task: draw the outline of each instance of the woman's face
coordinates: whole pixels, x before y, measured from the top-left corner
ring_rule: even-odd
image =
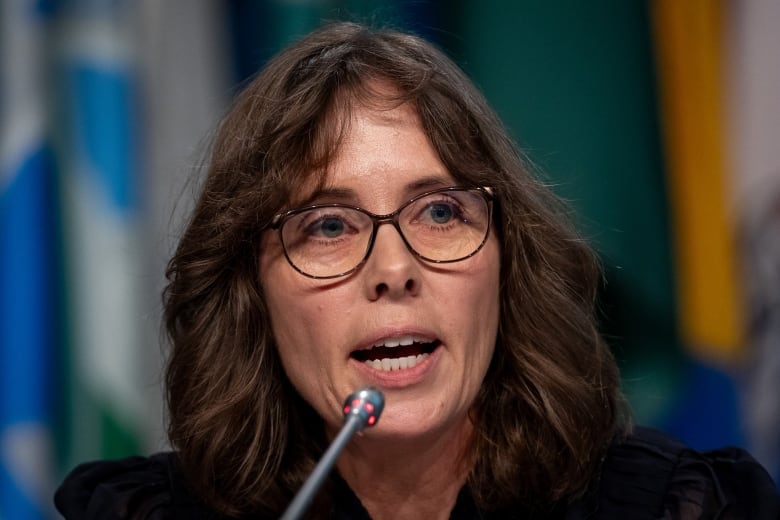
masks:
[[[475,255],[457,263],[435,265],[421,260],[408,250],[394,225],[380,225],[370,257],[357,271],[345,277],[328,280],[311,279],[295,271],[286,261],[277,231],[266,231],[262,241],[260,279],[269,307],[273,331],[286,375],[305,400],[322,416],[331,434],[343,425],[342,404],[347,395],[367,385],[381,388],[385,395],[385,409],[378,424],[369,434],[400,439],[469,427],[467,414],[480,388],[494,350],[499,313],[499,244],[492,230],[484,247]],[[313,196],[312,203],[344,203],[359,206],[377,214],[389,214],[409,199],[425,191],[456,184],[428,140],[413,109],[408,105],[392,108],[355,107],[350,130],[328,170],[324,189]],[[413,346],[372,350],[372,346],[405,343],[414,338]],[[378,353],[389,362],[365,362]],[[393,357],[407,358],[393,371]]]

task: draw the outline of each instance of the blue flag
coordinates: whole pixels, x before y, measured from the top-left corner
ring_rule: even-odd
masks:
[[[49,159],[44,129],[44,115],[40,76],[43,67],[41,48],[42,16],[34,2],[26,0],[3,0],[0,15],[0,47],[3,51],[0,64],[0,112],[2,123],[0,133],[0,519],[31,520],[50,517],[53,468],[51,443],[52,405],[51,398],[52,370],[57,334],[57,254],[54,211],[56,197],[52,163]]]

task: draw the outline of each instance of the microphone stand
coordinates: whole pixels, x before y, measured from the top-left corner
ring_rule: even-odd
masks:
[[[372,388],[366,388],[354,393],[347,397],[344,405],[345,423],[322,457],[309,477],[294,498],[280,520],[297,520],[301,517],[332,468],[341,452],[354,434],[368,426],[375,425],[384,407],[384,399],[382,394],[379,390]]]

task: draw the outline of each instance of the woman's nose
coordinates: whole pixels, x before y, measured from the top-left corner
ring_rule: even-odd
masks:
[[[417,295],[420,287],[420,263],[412,251],[410,251],[396,227],[392,225],[380,225],[377,230],[371,253],[364,267],[365,277],[365,286],[369,300],[375,300],[381,297],[398,298]]]

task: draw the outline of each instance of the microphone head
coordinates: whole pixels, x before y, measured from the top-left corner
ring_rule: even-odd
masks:
[[[360,418],[360,428],[361,430],[368,426],[375,426],[384,407],[384,397],[381,391],[373,387],[369,387],[357,391],[349,395],[345,400],[343,410],[346,420],[353,416]]]

